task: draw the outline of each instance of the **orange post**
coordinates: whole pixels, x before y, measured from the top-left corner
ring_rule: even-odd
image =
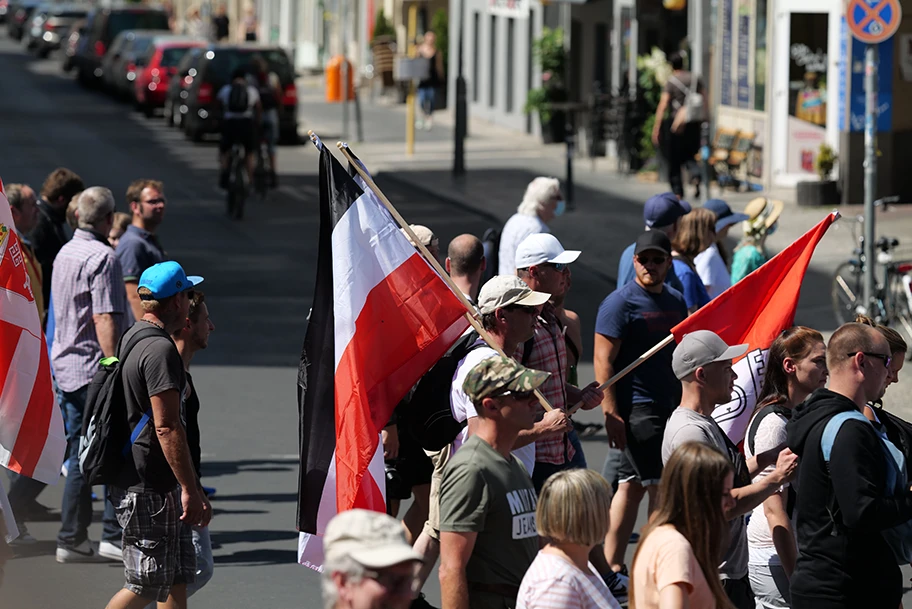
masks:
[[[342,71],[344,63],[346,75],[348,100],[354,100],[354,81],[352,64],[341,55],[335,55],[328,62],[325,69],[326,95],[326,101],[332,103],[343,102],[342,82]]]

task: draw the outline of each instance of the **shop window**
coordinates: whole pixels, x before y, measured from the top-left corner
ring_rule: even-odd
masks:
[[[788,112],[788,144],[786,164],[786,172],[792,174],[813,174],[816,157],[821,143],[826,140],[827,84],[828,13],[792,13],[790,19]]]

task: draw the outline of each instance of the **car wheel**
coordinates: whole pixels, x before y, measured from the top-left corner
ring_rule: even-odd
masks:
[[[40,47],[37,52],[37,57],[42,59],[46,59],[49,55],[50,53],[50,49],[46,47]]]
[[[150,104],[146,103],[138,103],[139,108],[146,118],[153,118],[154,114],[154,109]]]

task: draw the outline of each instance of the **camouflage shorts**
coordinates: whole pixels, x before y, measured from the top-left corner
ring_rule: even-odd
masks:
[[[116,508],[117,518],[123,529],[123,555],[126,583],[124,587],[140,596],[162,602],[166,601],[173,585],[193,583],[196,571],[196,558],[192,538],[192,527],[178,520],[182,513],[180,487],[168,493],[142,492],[127,492],[120,489],[112,489],[111,498]]]

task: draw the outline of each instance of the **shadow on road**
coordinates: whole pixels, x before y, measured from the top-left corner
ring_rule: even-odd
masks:
[[[232,475],[242,472],[275,472],[296,471],[298,464],[298,459],[262,459],[227,461],[202,461],[202,471],[204,479],[221,476]],[[214,497],[218,500],[224,500],[228,497],[218,494]]]

